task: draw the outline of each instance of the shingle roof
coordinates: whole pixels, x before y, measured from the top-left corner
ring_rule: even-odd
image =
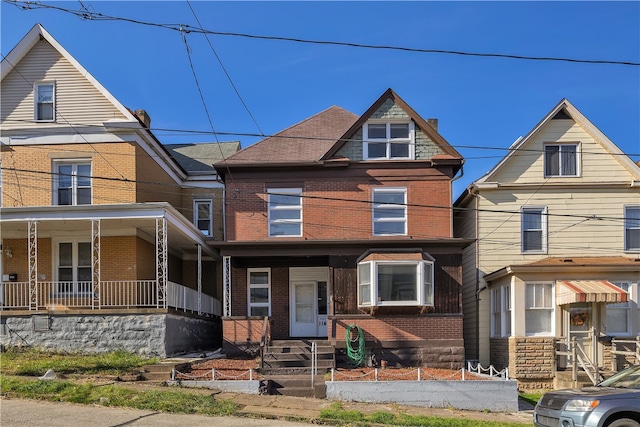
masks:
[[[208,143],[172,144],[164,144],[165,147],[179,164],[188,172],[214,172],[213,164],[221,161],[226,158],[231,156],[240,149],[240,141],[233,141],[231,142]]]
[[[358,116],[337,106],[333,106],[270,137],[264,139],[240,151],[225,160],[224,164],[228,165],[239,164],[255,164],[301,162],[314,162],[319,160],[336,142],[356,120]]]
[[[542,259],[541,260],[526,264],[522,264],[519,266],[589,266],[612,265],[637,265],[640,269],[640,262],[636,261],[637,258],[631,258],[620,256],[581,257],[572,257],[569,256],[565,257],[550,257]]]

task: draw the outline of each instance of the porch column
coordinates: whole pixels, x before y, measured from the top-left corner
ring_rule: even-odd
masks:
[[[101,235],[101,223],[99,219],[97,220],[92,220],[92,277],[92,308],[101,308],[100,292],[101,280],[100,272],[101,260],[100,251],[101,245],[100,241]]]
[[[37,221],[28,221],[28,262],[29,278],[28,276],[29,284],[29,310],[38,310],[38,296],[37,253],[38,253],[37,246]]]
[[[200,244],[197,244],[197,250],[198,248],[197,257],[198,255],[197,264],[197,275],[198,295],[197,306],[199,315],[203,315],[202,306],[202,248]]]
[[[157,292],[157,308],[166,308],[167,306],[166,292],[167,288],[167,271],[168,267],[167,240],[167,224],[166,220],[163,216],[162,218],[156,218],[156,270]]]
[[[223,316],[227,317],[231,316],[231,256],[224,256],[223,259]]]

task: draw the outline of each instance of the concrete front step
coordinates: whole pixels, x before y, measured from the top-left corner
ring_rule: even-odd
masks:
[[[171,362],[167,363],[160,363],[149,365],[144,366],[142,369],[142,377],[147,380],[152,381],[167,381],[171,379],[171,374],[173,369],[182,370],[189,364],[187,363],[180,363]]]
[[[312,385],[311,380],[311,374],[307,375],[277,375],[267,376],[269,394],[280,395],[303,397],[311,397],[322,398],[326,397],[326,387],[323,375],[316,375]]]
[[[557,371],[554,380],[554,388],[557,389],[592,386],[593,384],[586,372],[579,370],[577,373],[577,384],[574,384],[573,379],[573,375],[571,370],[565,370],[563,371]],[[615,373],[611,371],[600,370],[599,373],[604,378],[608,378]]]

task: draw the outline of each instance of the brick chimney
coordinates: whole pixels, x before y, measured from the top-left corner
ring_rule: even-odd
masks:
[[[148,130],[150,127],[151,119],[146,110],[142,109],[137,109],[134,113],[137,117],[144,125]]]
[[[427,122],[434,130],[438,131],[438,119],[436,118],[427,118]]]

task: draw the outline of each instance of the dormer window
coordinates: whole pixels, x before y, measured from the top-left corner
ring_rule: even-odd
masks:
[[[405,122],[377,122],[373,121],[365,124],[363,127],[363,156],[364,160],[403,160],[415,158],[415,130],[413,121]]]
[[[34,110],[34,117],[36,121],[47,122],[55,121],[55,83],[51,82],[35,83],[34,92],[35,103]]]

